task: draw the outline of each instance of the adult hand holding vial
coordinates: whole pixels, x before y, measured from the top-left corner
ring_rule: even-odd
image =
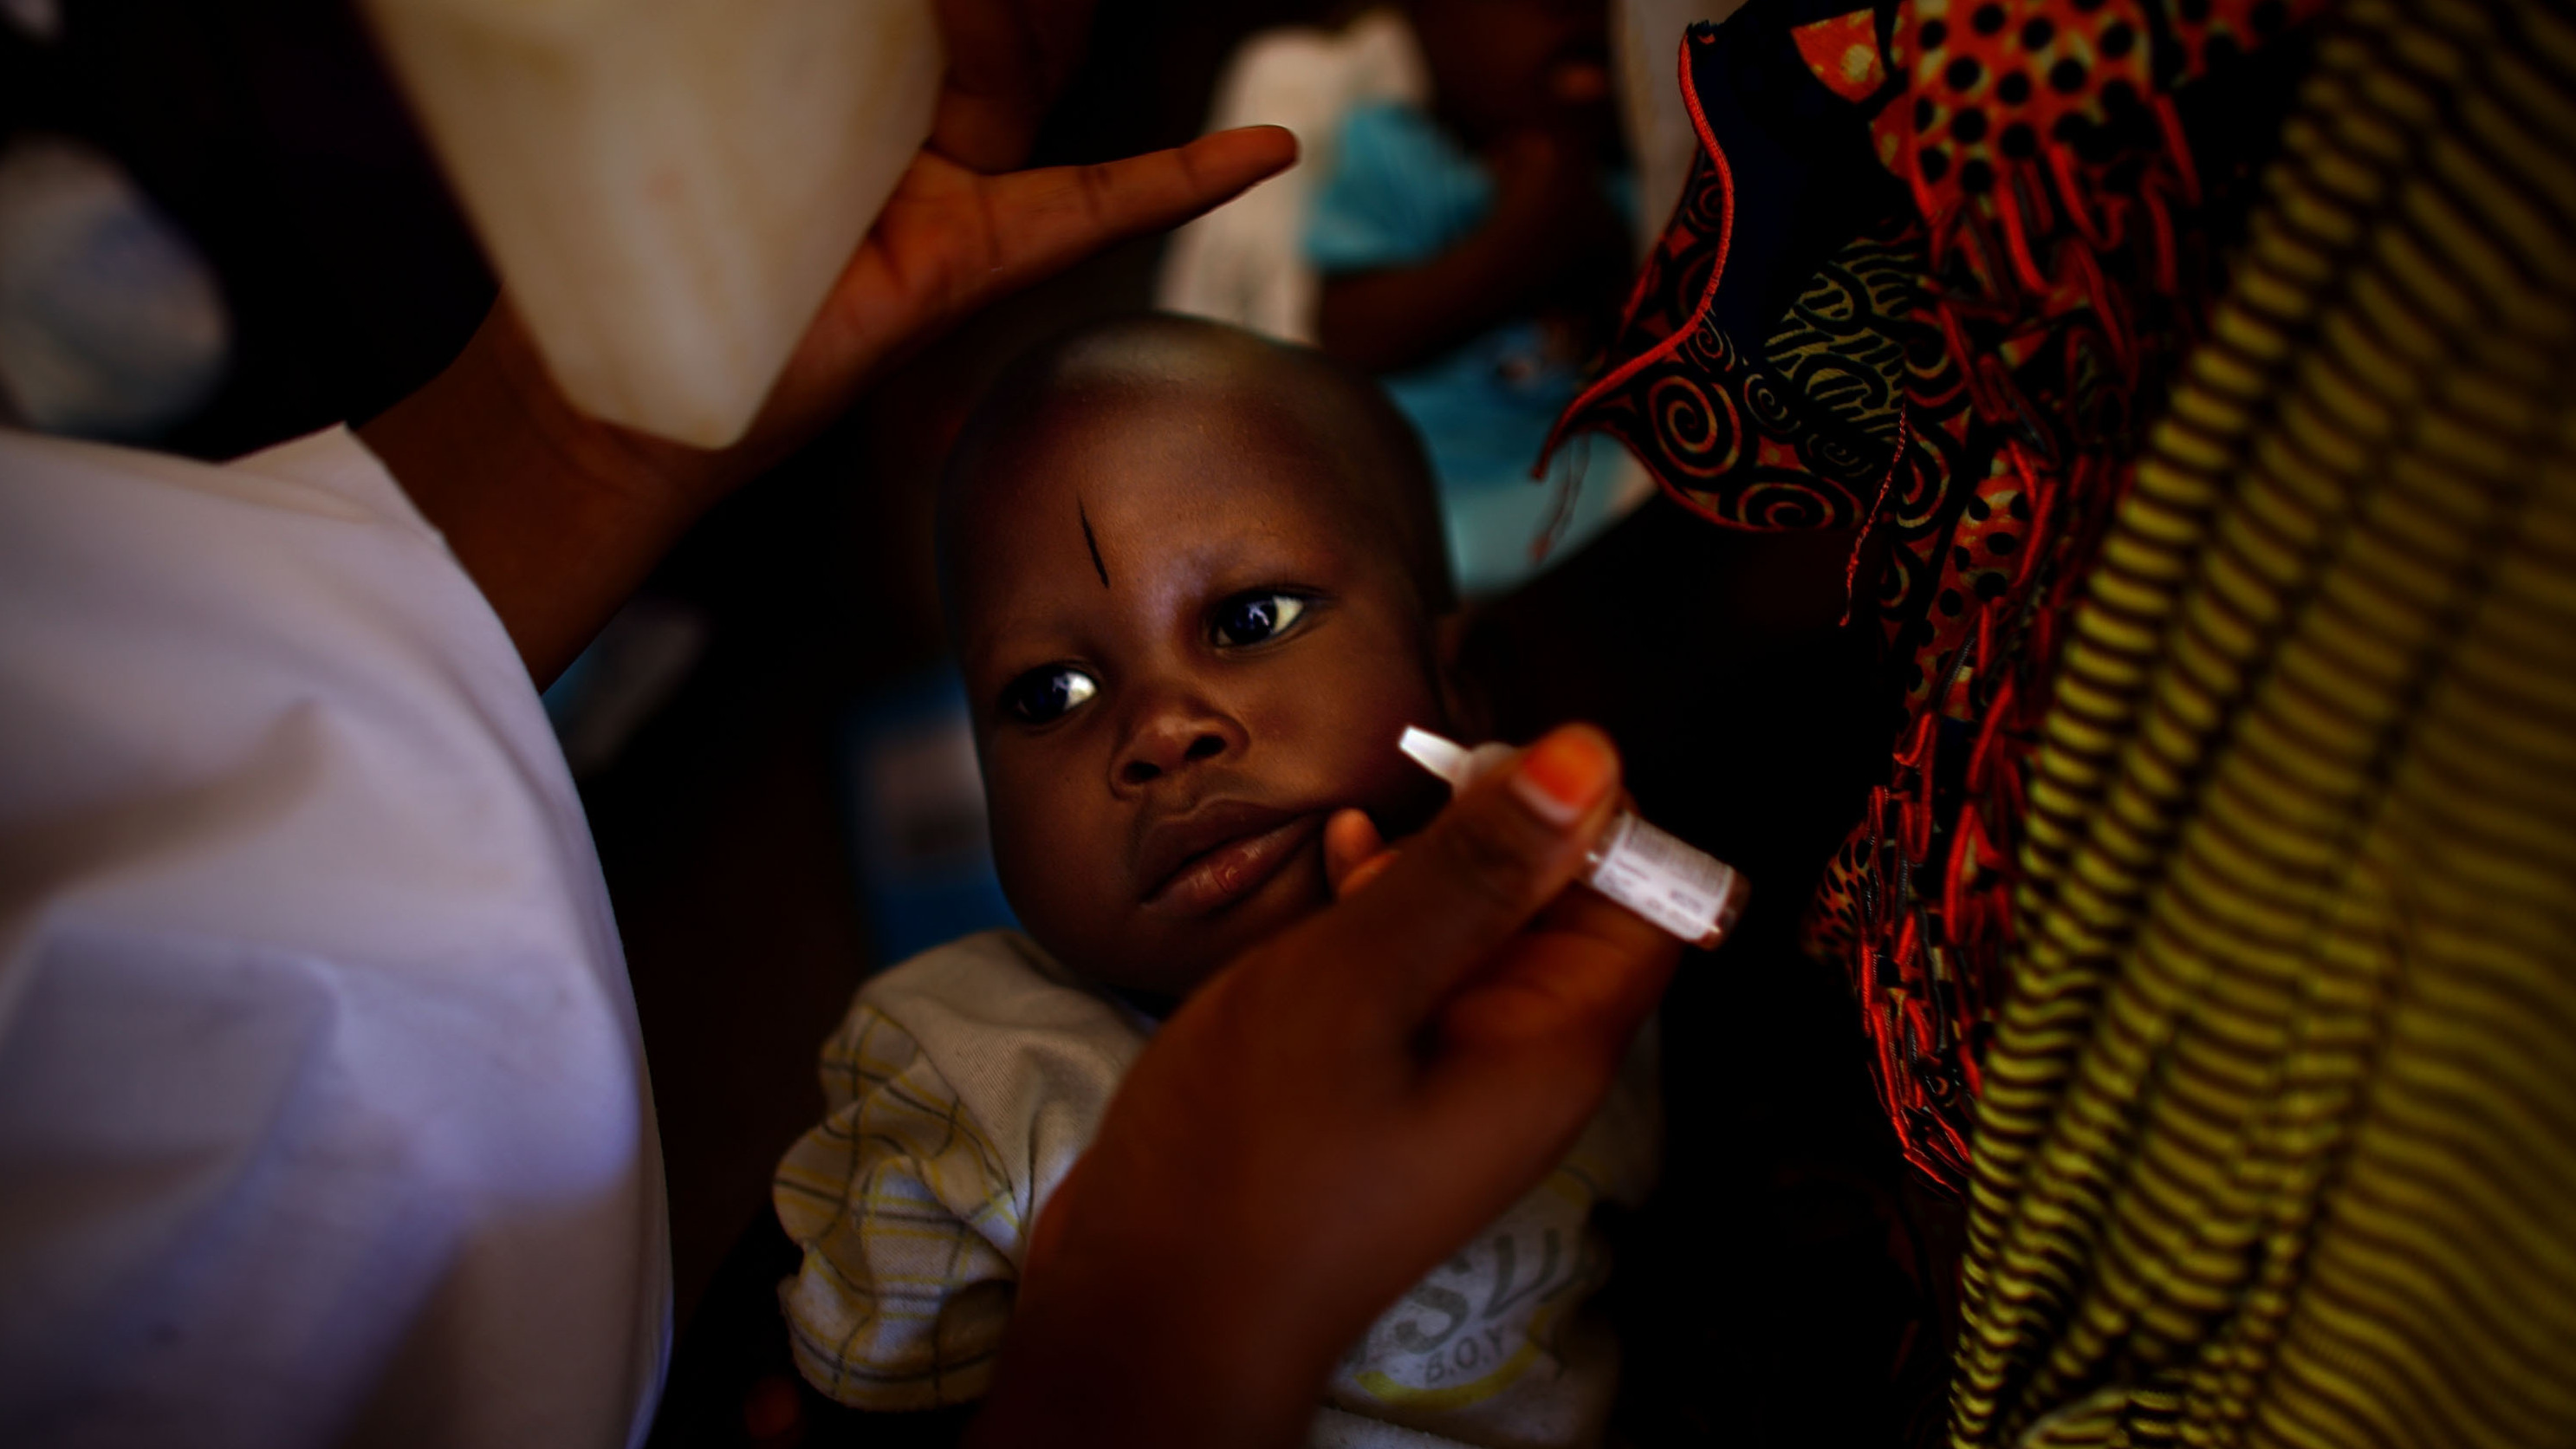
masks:
[[[1643,821],[1633,810],[1622,810],[1589,854],[1584,883],[1688,944],[1704,949],[1716,946],[1731,932],[1749,893],[1748,882],[1730,866]],[[1491,743],[1469,749],[1429,731],[1409,726],[1399,741],[1399,750],[1456,790],[1518,755],[1512,747]]]

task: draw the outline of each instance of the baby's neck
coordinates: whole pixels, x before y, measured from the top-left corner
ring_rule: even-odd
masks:
[[[1105,986],[1101,988],[1133,1009],[1157,1022],[1165,1021],[1180,1006],[1185,998],[1168,993],[1127,987]]]

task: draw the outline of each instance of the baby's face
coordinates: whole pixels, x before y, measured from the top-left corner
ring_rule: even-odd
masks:
[[[1319,838],[1329,813],[1356,805],[1387,823],[1428,808],[1427,783],[1393,748],[1403,725],[1445,716],[1421,606],[1382,514],[1356,501],[1319,444],[1260,411],[1189,399],[1057,408],[983,468],[953,527],[951,593],[987,785],[997,868],[1028,931],[1073,970],[1116,986],[1180,996],[1235,954],[1308,914],[1328,899]]]

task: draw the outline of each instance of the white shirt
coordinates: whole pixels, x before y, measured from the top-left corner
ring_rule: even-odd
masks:
[[[631,994],[587,824],[535,692],[496,616],[386,470],[343,428],[222,466],[0,431],[0,1443],[19,1445],[620,1445],[641,1440],[668,1347],[669,1289],[661,1172]]]
[[[915,1410],[970,1401],[987,1392],[1034,1222],[1096,1133],[1123,1076],[1149,1039],[1153,1022],[1074,978],[1022,933],[989,930],[931,950],[870,979],[821,1056],[828,1116],[787,1151],[772,1198],[786,1233],[807,1250],[799,1274],[781,1287],[798,1368],[824,1394],[862,1409]],[[1602,1442],[1617,1378],[1617,1345],[1591,1300],[1609,1271],[1611,1244],[1595,1217],[1602,1205],[1637,1206],[1653,1183],[1660,1132],[1653,1031],[1642,1035],[1611,1095],[1552,1173],[1385,1311],[1332,1371],[1308,1437],[1310,1449],[1458,1449],[1462,1445],[1573,1449]]]

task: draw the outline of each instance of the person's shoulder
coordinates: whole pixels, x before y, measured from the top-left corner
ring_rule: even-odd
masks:
[[[550,1040],[575,1027],[624,1035],[632,1020],[613,923],[574,786],[525,666],[491,606],[377,460],[347,428],[334,427],[221,466],[173,455],[0,430],[0,667],[18,702],[0,775],[0,828],[107,829],[101,848],[31,886],[52,904],[30,910],[47,928],[149,921],[172,935],[276,949],[346,984],[346,1023],[373,1009],[399,1015],[397,981],[423,981]],[[569,1012],[527,983],[542,973],[597,1009]],[[508,961],[511,970],[458,975],[459,960]],[[381,1059],[350,1081],[401,1075]],[[135,811],[136,800],[197,803]],[[504,1051],[488,1021],[474,1033]]]
[[[1031,1217],[1088,1143],[1120,1080],[1146,1042],[1151,1025],[1122,1003],[1080,982],[1022,933],[1001,929],[966,937],[910,959],[870,980],[824,1055],[827,1084],[838,1064],[857,1063],[845,1101],[869,1095],[870,1083],[900,1081],[923,1101],[953,1102],[975,1133],[1010,1170],[1016,1198]]]
[[[1143,1042],[1147,1028],[1131,1008],[1075,977],[1025,934],[1010,928],[972,934],[915,956],[871,979],[858,993],[853,1014],[873,1013],[894,1021],[936,1057],[990,1049],[996,1042],[1045,1040],[1082,1045],[1122,1065]]]
[[[125,498],[101,499],[100,491],[126,489],[168,500],[163,506],[214,508],[219,527],[227,507],[237,519],[242,508],[349,523],[389,524],[427,539],[435,537],[383,466],[348,427],[336,425],[223,464],[140,448],[0,428],[0,482],[20,496],[14,507],[23,508],[48,495],[101,508],[121,520],[132,520],[136,504]]]
[[[858,1005],[891,1013],[905,1004],[919,1002],[1029,1001],[1063,993],[1082,993],[1082,989],[1035,942],[1017,929],[997,928],[973,933],[924,951],[872,976],[858,992]]]

